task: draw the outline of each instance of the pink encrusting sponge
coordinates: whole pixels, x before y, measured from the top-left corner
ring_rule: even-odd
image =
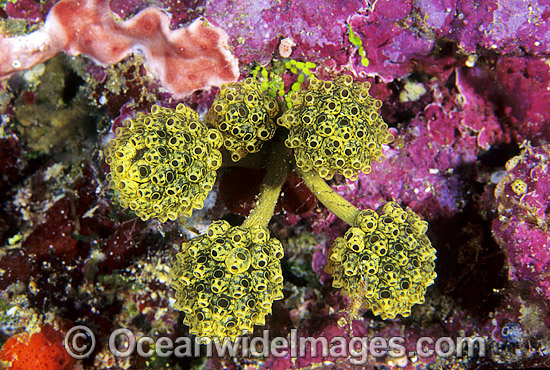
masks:
[[[108,0],[61,0],[51,9],[44,24],[39,30],[24,36],[8,37],[0,36],[0,79],[5,78],[16,72],[28,69],[52,57],[61,51],[74,55],[84,54],[100,65],[105,66],[119,62],[131,52],[140,51],[145,57],[148,69],[159,78],[163,86],[177,98],[184,97],[197,90],[219,85],[226,82],[234,82],[239,78],[238,62],[229,49],[227,34],[220,28],[209,24],[199,18],[187,27],[174,30],[169,29],[170,15],[155,7],[148,7],[130,19],[122,21],[109,10]]]

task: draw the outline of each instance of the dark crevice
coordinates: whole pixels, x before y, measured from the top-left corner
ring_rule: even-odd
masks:
[[[479,154],[478,157],[479,161],[484,165],[490,167],[503,167],[509,159],[520,154],[520,148],[516,142],[511,142],[498,145],[494,145],[490,147],[490,149]]]
[[[65,83],[62,94],[62,98],[65,104],[69,105],[77,95],[80,88],[85,82],[75,71],[71,70],[67,75],[65,79]]]
[[[310,286],[310,282],[304,277],[301,277],[293,273],[290,267],[287,262],[283,259],[281,262],[282,273],[284,280],[289,282],[296,286],[301,287],[305,287]]]

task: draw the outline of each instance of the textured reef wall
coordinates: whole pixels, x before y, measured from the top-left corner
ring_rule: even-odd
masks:
[[[395,369],[550,367],[550,338],[550,5],[543,1],[378,0],[374,1],[280,0],[111,0],[0,0],[0,329],[0,363],[13,369],[268,369],[354,369],[351,356],[306,352],[301,356],[206,355],[205,347],[185,356],[115,357],[109,349],[109,334],[120,326],[140,336],[193,338],[197,335],[236,338],[245,327],[249,338],[260,338],[266,328],[270,338],[297,336],[318,338],[403,337],[407,352],[400,358],[368,356],[364,368]],[[482,336],[488,348],[484,357],[477,348],[473,356],[425,357],[412,354],[418,337],[470,337]],[[74,325],[86,325],[96,334],[96,348],[86,359],[69,358],[62,340]]]

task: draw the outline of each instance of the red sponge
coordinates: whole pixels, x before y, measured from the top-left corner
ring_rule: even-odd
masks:
[[[0,361],[11,363],[10,370],[70,370],[74,369],[74,360],[68,355],[63,346],[63,335],[52,328],[48,325],[41,327],[41,331],[33,334],[23,333],[13,336],[5,343],[0,352]]]

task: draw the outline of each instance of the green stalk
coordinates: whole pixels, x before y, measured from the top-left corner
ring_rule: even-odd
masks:
[[[322,204],[339,218],[351,226],[355,226],[355,220],[360,211],[359,209],[354,206],[336,192],[321,178],[315,170],[312,170],[305,172],[298,168],[298,173],[312,192]]]
[[[266,228],[273,214],[282,186],[290,173],[291,165],[291,158],[288,153],[283,140],[279,140],[272,145],[270,154],[266,164],[267,171],[260,189],[260,193],[255,206],[246,220],[242,224],[243,227],[249,228],[256,224]]]

